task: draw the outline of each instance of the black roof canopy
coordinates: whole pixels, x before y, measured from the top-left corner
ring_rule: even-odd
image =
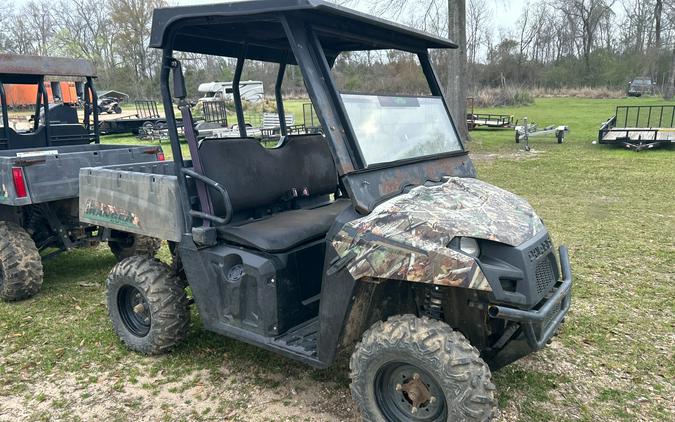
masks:
[[[86,60],[57,57],[35,56],[8,54],[0,54],[0,79],[5,83],[36,83],[42,76],[63,77],[95,77],[96,73],[94,65],[90,62]]]
[[[294,62],[281,20],[282,16],[311,24],[318,36],[327,55],[335,58],[340,52],[393,49],[418,53],[431,49],[457,48],[456,44],[446,39],[393,23],[320,0],[258,0],[207,5],[175,7],[156,9],[154,13],[150,46],[157,48],[169,47],[178,51],[233,57],[240,57],[246,44],[246,58],[272,62]],[[176,37],[171,41],[172,34]]]

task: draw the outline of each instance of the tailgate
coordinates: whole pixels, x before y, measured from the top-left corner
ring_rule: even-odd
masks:
[[[81,221],[95,225],[170,241],[179,242],[182,236],[183,216],[179,198],[177,178],[173,173],[173,162],[154,162],[123,166],[85,168],[80,171],[79,182],[80,188],[79,213]]]

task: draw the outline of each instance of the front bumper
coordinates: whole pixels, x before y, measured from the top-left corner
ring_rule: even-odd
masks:
[[[535,309],[525,310],[499,305],[492,305],[488,307],[488,315],[492,318],[506,320],[520,323],[530,348],[534,351],[539,350],[545,346],[550,339],[554,336],[570,308],[571,300],[572,276],[567,247],[561,246],[559,250],[562,280],[557,283],[548,295],[544,299],[542,304]]]

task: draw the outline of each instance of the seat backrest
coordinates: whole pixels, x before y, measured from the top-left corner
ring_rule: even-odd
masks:
[[[266,149],[257,141],[250,139],[209,139],[202,142],[199,152],[205,175],[224,186],[227,190],[235,213],[277,204],[294,189],[301,195],[305,189],[310,196],[326,195],[334,193],[338,187],[337,171],[326,140],[320,134],[310,136],[290,137],[284,145],[274,149]],[[215,213],[220,216],[225,214],[224,206],[217,193],[212,192]]]

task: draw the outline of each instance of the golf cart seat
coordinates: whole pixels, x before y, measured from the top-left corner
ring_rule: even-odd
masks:
[[[225,187],[230,197],[234,214],[233,223],[217,228],[220,239],[240,245],[270,252],[287,251],[307,242],[324,237],[339,214],[352,203],[348,200],[331,201],[331,195],[337,191],[338,185],[337,171],[326,141],[321,135],[291,136],[278,148],[268,149],[251,139],[213,139],[202,141],[199,151],[205,175]],[[225,207],[216,191],[211,191],[215,214],[222,217],[226,214]]]

